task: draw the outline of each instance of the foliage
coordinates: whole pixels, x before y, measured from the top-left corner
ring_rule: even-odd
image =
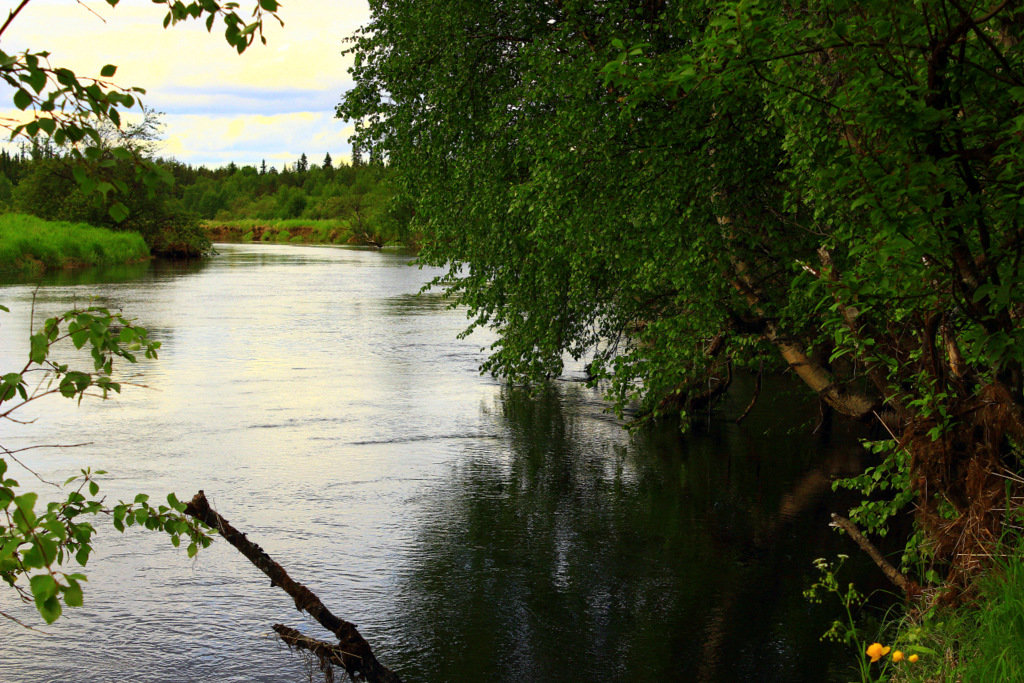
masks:
[[[141,261],[149,258],[149,251],[141,236],[132,233],[116,232],[84,224],[45,221],[32,216],[8,213],[0,215],[0,270],[37,271],[41,269],[59,269],[73,266],[90,265],[106,266]]]
[[[83,605],[82,583],[86,578],[82,572],[65,570],[72,560],[83,568],[91,555],[96,529],[90,520],[98,515],[110,518],[114,527],[120,531],[134,525],[166,532],[176,547],[184,536],[189,541],[188,556],[211,542],[203,526],[183,514],[184,506],[170,493],[166,505],[151,506],[147,494],[139,494],[131,501],[110,505],[101,494],[97,477],[105,473],[84,468],[61,485],[39,480],[53,487],[49,502],[11,477],[11,464],[39,478],[18,456],[30,448],[10,449],[0,444],[0,577],[27,601],[32,600],[47,624],[57,620],[63,608]],[[121,384],[113,380],[114,360],[136,362],[137,354],[155,359],[160,343],[150,339],[146,329],[119,315],[101,307],[88,307],[47,319],[31,336],[29,359],[20,370],[0,376],[0,420],[16,423],[18,409],[53,394],[80,401],[93,393],[105,398],[109,392],[120,392]],[[64,342],[89,351],[93,366],[88,369],[74,368],[53,358],[53,350]]]
[[[1024,655],[1017,645],[1024,636],[1024,558],[1019,547],[1003,546],[994,566],[975,580],[976,598],[960,606],[938,606],[908,614],[892,626],[901,641],[908,643],[908,652],[921,653],[916,667],[896,670],[891,680],[900,682],[959,681],[999,682],[1020,680],[1024,669]]]
[[[77,166],[74,155],[43,148],[35,151],[32,159],[18,161],[16,173],[19,180],[12,193],[13,204],[19,210],[50,220],[81,222],[140,234],[154,254],[164,256],[200,256],[212,248],[195,216],[184,210],[172,191],[173,177],[161,164],[154,163],[152,167],[163,179],[166,184],[147,186],[134,171],[137,160],[152,161],[152,141],[156,139],[160,126],[158,113],[146,109],[143,119],[137,124],[120,128],[102,126],[99,146],[94,148],[103,161],[108,184],[116,185],[124,193],[118,210],[113,211],[90,195],[98,185]],[[105,193],[113,190],[109,187],[99,189]]]
[[[883,418],[902,454],[880,469],[898,497],[910,487],[930,552],[958,582],[982,566],[987,549],[999,536],[1006,493],[1001,473],[1021,466],[1015,444],[1024,442],[1024,258],[1020,197],[1024,188],[1024,47],[1019,38],[1024,18],[1014,3],[987,4],[957,0],[838,2],[819,0],[667,3],[662,0],[538,3],[375,2],[371,21],[353,41],[355,88],[344,96],[337,113],[357,123],[356,144],[392,167],[398,188],[414,209],[412,229],[423,233],[422,262],[447,268],[436,283],[500,336],[485,367],[512,380],[535,381],[561,372],[564,354],[585,360],[620,409],[635,400],[653,414],[692,406],[712,379],[770,357],[802,378],[835,411],[861,419]]]
[[[814,564],[821,577],[804,592],[804,598],[813,603],[821,603],[825,598],[834,596],[843,609],[843,619],[835,620],[827,632],[822,636],[822,640],[833,640],[850,646],[858,655],[857,659],[861,682],[871,680],[870,671],[870,662],[859,654],[865,651],[864,642],[856,625],[856,611],[866,602],[864,597],[850,582],[844,590],[839,581],[838,574],[848,556],[840,555],[837,563],[832,563],[822,558],[815,560]]]
[[[837,578],[848,556],[839,555],[835,564],[823,558],[815,560],[814,565],[821,577],[804,592],[804,597],[813,603],[821,603],[827,598],[842,606],[842,619],[836,619],[821,639],[845,643],[855,655],[859,680],[864,683],[893,680],[907,670],[908,666],[917,664],[922,655],[934,659],[935,651],[918,643],[916,639],[905,633],[900,633],[897,640],[904,649],[897,649],[877,641],[865,646],[869,639],[863,628],[858,627],[859,613],[865,606],[866,599],[851,582],[844,588]],[[885,631],[890,627],[884,623],[880,630]]]

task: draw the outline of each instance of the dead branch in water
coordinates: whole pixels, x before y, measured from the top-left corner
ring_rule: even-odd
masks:
[[[344,653],[339,646],[312,638],[303,634],[297,630],[281,624],[274,624],[273,628],[283,642],[290,648],[309,651],[318,662],[320,670],[324,673],[325,683],[333,683],[334,679],[333,672],[333,665],[339,665],[344,666]]]
[[[747,406],[743,412],[735,421],[736,424],[740,424],[748,415],[752,410],[757,402],[760,395],[763,378],[763,366],[764,362],[762,357],[760,362],[759,369],[756,379],[753,395]]]
[[[334,615],[309,588],[293,580],[281,566],[256,544],[248,540],[246,535],[237,530],[224,518],[211,508],[201,489],[185,507],[185,513],[216,529],[225,539],[271,579],[271,586],[278,586],[292,597],[298,610],[307,612],[326,629],[338,636],[339,642],[336,646],[329,646],[331,656],[337,656],[341,665],[354,680],[364,680],[370,683],[401,683],[399,676],[379,663],[373,654],[369,645],[358,632],[354,624],[341,619]],[[291,643],[285,639],[289,645],[300,647],[297,640]],[[302,649],[310,649],[320,658],[319,652],[307,646]],[[305,639],[317,644],[314,639]],[[296,631],[282,627],[291,632]]]
[[[921,589],[915,582],[909,579],[884,558],[882,554],[860,531],[849,519],[833,513],[831,517],[831,526],[840,528],[847,533],[858,546],[867,553],[888,579],[908,596],[912,596],[920,593]]]

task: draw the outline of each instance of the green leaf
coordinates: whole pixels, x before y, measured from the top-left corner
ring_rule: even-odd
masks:
[[[83,603],[83,593],[80,584],[76,581],[69,581],[69,585],[64,592],[64,602],[70,607],[80,607]]]
[[[37,609],[48,624],[54,623],[60,616],[62,612],[62,607],[55,595],[41,604],[37,602]]]
[[[34,513],[34,505],[39,495],[33,492],[29,492],[13,498],[17,509],[13,516],[16,524],[21,531],[27,532],[34,528],[37,519]]]
[[[45,333],[38,333],[31,336],[30,341],[30,362],[37,364],[41,364],[45,361],[48,354],[49,345]]]
[[[118,531],[124,532],[125,528],[124,521],[127,511],[126,507],[123,505],[118,505],[114,507],[112,523]]]
[[[71,332],[71,340],[76,349],[82,349],[89,338],[89,330],[85,328],[78,328]]]
[[[18,89],[13,96],[13,102],[18,109],[23,110],[27,109],[32,104],[33,100],[32,96],[24,89]]]
[[[50,574],[39,574],[31,577],[30,582],[31,591],[37,604],[45,601],[56,595],[58,588],[56,581]]]
[[[100,76],[104,78],[109,78],[114,76],[117,70],[117,65],[107,64],[102,68],[100,72]]]
[[[121,202],[116,202],[111,205],[108,211],[111,218],[116,222],[121,222],[127,218],[130,212],[127,206]]]
[[[33,88],[37,94],[42,92],[45,87],[47,79],[46,73],[40,69],[32,69],[25,78],[26,82]]]
[[[60,616],[62,609],[57,597],[58,586],[53,577],[48,574],[42,574],[31,577],[30,584],[36,607],[47,623],[53,623]]]
[[[74,73],[70,70],[65,68],[59,68],[54,71],[58,83],[66,87],[72,86],[77,83],[77,80]]]

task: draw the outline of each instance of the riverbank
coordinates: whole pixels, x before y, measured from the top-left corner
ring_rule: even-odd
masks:
[[[389,241],[375,234],[354,228],[349,221],[338,219],[288,219],[284,220],[242,219],[229,221],[203,220],[202,227],[213,242],[236,243],[264,242],[306,244],[342,244],[380,247],[385,246],[403,246],[395,241]]]
[[[968,681],[982,683],[1024,682],[1024,651],[1018,645],[1024,641],[1024,539],[1005,540],[990,559],[990,566],[977,574],[963,592],[956,594],[943,593],[941,588],[926,588],[910,603],[888,605],[881,614],[872,598],[858,591],[842,570],[845,556],[840,555],[835,563],[821,558],[814,563],[822,577],[804,595],[813,603],[827,602],[838,618],[823,638],[847,643],[852,656],[848,667],[849,677],[864,683],[887,681],[894,683],[930,683],[938,681]]]
[[[44,220],[30,215],[9,213],[0,215],[0,271],[40,274],[46,271],[95,266],[107,266],[141,262],[150,258],[150,252],[142,236],[133,232],[120,232],[87,224]]]
[[[894,633],[890,653],[879,663],[894,681],[922,682],[933,681],[974,681],[985,682],[1024,681],[1024,629],[1024,552],[1019,541],[1015,547],[1003,548],[1002,556],[996,558],[992,567],[978,576],[972,587],[968,598],[955,607],[939,605],[926,609],[914,609],[888,624],[890,633]]]

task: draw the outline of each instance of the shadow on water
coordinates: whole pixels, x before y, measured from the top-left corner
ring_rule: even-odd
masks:
[[[556,680],[707,681],[758,680],[817,681],[842,678],[852,654],[818,640],[839,612],[809,604],[801,594],[817,577],[810,563],[815,557],[857,553],[827,527],[829,513],[843,507],[831,492],[830,480],[857,470],[859,450],[850,438],[830,439],[779,428],[771,407],[762,407],[741,427],[716,419],[705,429],[682,440],[674,427],[662,426],[627,436],[619,426],[597,419],[578,408],[593,401],[587,389],[563,383],[540,396],[507,389],[494,411],[497,424],[508,432],[511,449],[504,457],[483,456],[455,464],[448,490],[438,495],[429,522],[419,537],[419,560],[403,583],[400,595],[409,642],[400,669],[412,680]],[[858,582],[876,582],[870,567],[860,565]]]
[[[174,260],[164,259],[155,259],[147,262],[110,266],[48,271],[40,275],[29,275],[0,271],[0,285],[37,284],[48,287],[58,287],[84,285],[129,283],[156,277],[170,277],[198,273],[209,264],[205,259]]]
[[[383,312],[388,315],[398,316],[417,315],[431,315],[450,308],[453,300],[445,297],[443,293],[435,291],[429,291],[420,293],[404,294],[391,297],[385,300],[385,306]]]

